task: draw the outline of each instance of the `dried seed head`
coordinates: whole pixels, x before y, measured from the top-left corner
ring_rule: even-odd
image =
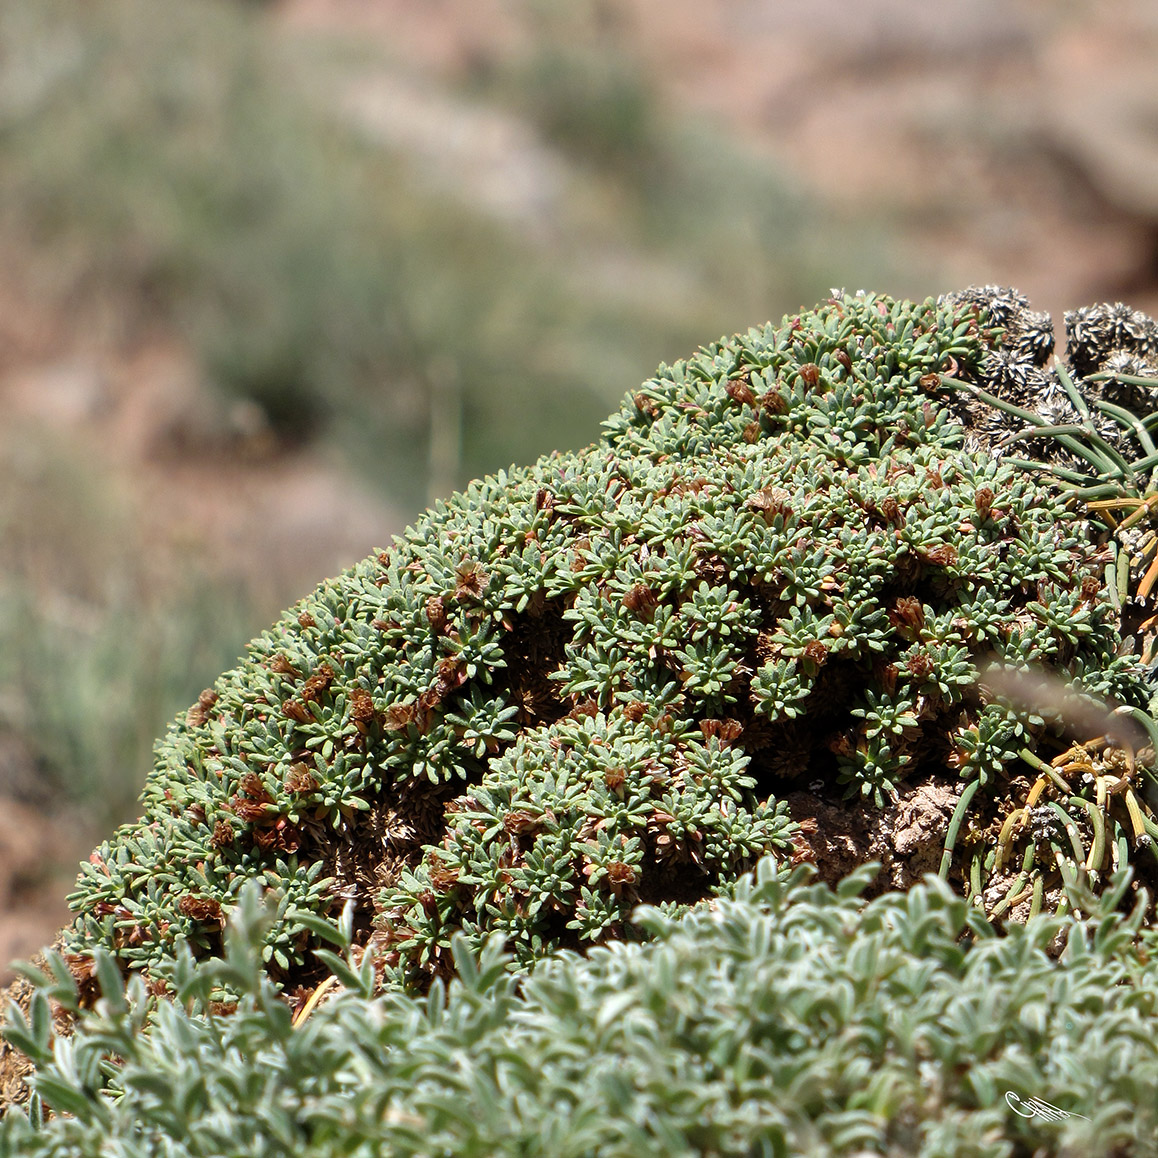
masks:
[[[251,799],[266,802],[272,800],[259,776],[252,772],[247,772],[240,777],[239,791]]]
[[[878,505],[877,509],[880,516],[885,522],[896,526],[904,522],[904,516],[896,499],[891,496],[886,496]]]
[[[289,718],[301,723],[309,722],[313,720],[313,716],[306,705],[294,699],[288,699],[282,702],[281,709],[283,714]]]
[[[428,867],[428,877],[433,887],[436,891],[444,893],[450,890],[459,882],[459,870],[446,867],[437,852],[431,851],[426,858]]]
[[[328,664],[322,663],[310,677],[304,683],[299,693],[299,697],[303,703],[307,703],[318,700],[329,688],[334,678],[334,671]]]
[[[455,569],[456,584],[454,592],[454,598],[460,601],[469,599],[474,600],[480,598],[486,587],[488,579],[486,573],[477,561],[465,560]]]
[[[254,845],[264,852],[295,852],[301,845],[302,840],[300,830],[283,817],[273,824],[256,827],[252,830],[251,835]]]
[[[651,622],[660,601],[647,585],[642,583],[637,583],[631,587],[622,599],[622,605],[638,618]]]
[[[191,727],[200,726],[208,719],[212,709],[218,698],[218,694],[212,689],[205,689],[199,694],[197,703],[191,707],[186,714],[186,724]]]
[[[619,789],[625,783],[627,776],[626,771],[622,766],[605,769],[603,778],[604,782],[608,789],[615,791]]]
[[[743,731],[743,724],[738,720],[732,718],[718,719],[709,718],[700,721],[699,727],[705,739],[717,738],[721,744],[728,744],[739,738]]]
[[[790,493],[782,488],[769,486],[749,496],[745,501],[745,507],[758,511],[767,523],[771,523],[777,515],[782,516],[786,519],[791,516],[792,510]]]
[[[819,383],[821,374],[819,366],[814,363],[809,362],[804,364],[799,367],[798,372],[801,379],[807,387],[811,389],[816,387]]]
[[[624,862],[612,862],[607,867],[607,879],[613,886],[629,884],[634,884],[638,878],[634,867]]]
[[[265,819],[268,815],[268,809],[266,803],[234,797],[231,803],[232,810],[243,821],[252,822]]]
[[[918,632],[925,624],[924,609],[921,600],[913,596],[900,596],[895,599],[893,605],[888,614],[889,621],[894,627]]]
[[[747,378],[729,379],[725,384],[725,391],[732,400],[742,405],[756,406],[756,396]]]
[[[215,823],[209,843],[212,849],[220,849],[232,843],[235,838],[235,832],[232,824],[225,818]]]
[[[846,758],[851,758],[855,750],[855,734],[851,734],[847,731],[841,731],[829,735],[825,742],[826,747],[835,755]]]
[[[771,389],[759,398],[760,406],[768,413],[774,415],[782,415],[786,413],[789,407],[788,402],[779,391]]]
[[[958,561],[958,550],[953,544],[943,543],[945,544],[935,544],[929,547],[917,551],[918,557],[928,564],[938,566],[951,566]]]
[[[542,828],[542,816],[520,809],[515,809],[507,812],[502,821],[503,827],[510,834],[523,834],[536,832]]]
[[[177,907],[179,912],[193,920],[209,923],[222,923],[222,910],[219,902],[214,899],[190,894],[186,894],[179,899]]]
[[[658,417],[660,412],[659,408],[654,401],[642,392],[638,392],[634,396],[633,400],[636,408],[643,414],[653,420]]]
[[[350,692],[350,718],[358,723],[367,723],[375,719],[376,713],[372,697],[366,690],[356,686]]]
[[[428,597],[424,609],[424,614],[432,629],[437,634],[442,634],[447,624],[447,617],[443,597],[438,595]]]
[[[977,489],[974,496],[974,502],[975,508],[982,522],[989,517],[995,497],[993,490],[985,485]]]
[[[465,677],[464,662],[459,656],[443,656],[435,665],[436,683],[441,686],[444,692],[448,692],[461,685]]]
[[[301,795],[313,792],[320,786],[312,769],[305,762],[298,761],[291,765],[283,781],[284,788],[289,792],[296,795]]]
[[[828,649],[825,644],[818,640],[814,640],[807,643],[803,648],[802,655],[805,660],[819,667],[824,665],[827,659],[828,653]]]
[[[405,703],[403,704],[392,704],[385,711],[383,726],[387,731],[399,731],[403,730],[416,721],[419,709],[416,703]]]

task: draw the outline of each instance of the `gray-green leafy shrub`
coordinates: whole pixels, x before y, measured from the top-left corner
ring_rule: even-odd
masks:
[[[158,968],[184,939],[204,953],[217,951],[224,919],[248,879],[281,894],[264,950],[273,975],[288,985],[309,979],[314,918],[356,899],[361,931],[385,974],[420,988],[452,967],[448,950],[457,931],[476,949],[493,930],[507,934],[520,964],[552,948],[643,934],[629,916],[639,901],[680,908],[715,893],[766,852],[788,853],[794,834],[779,798],[794,785],[877,808],[913,778],[936,776],[960,787],[955,833],[971,800],[984,825],[1009,804],[1004,777],[1045,732],[1045,720],[981,693],[973,667],[981,659],[1045,666],[1097,695],[1143,705],[1147,692],[1136,661],[1120,656],[1116,617],[1096,578],[1101,558],[1084,522],[1047,483],[979,454],[960,453],[961,431],[936,398],[942,370],[976,374],[998,338],[974,303],[901,303],[859,294],[711,345],[686,362],[663,367],[610,418],[599,444],[485,478],[422,516],[405,535],[298,603],[168,732],[143,795],[144,815],[94,852],[78,880],[69,950],[109,946],[127,967]]]
[[[872,874],[861,870],[833,892],[764,861],[731,898],[674,920],[653,908],[636,915],[657,940],[544,960],[526,978],[512,978],[494,940],[475,958],[461,937],[454,945],[459,978],[421,1000],[393,991],[373,999],[373,965],[330,955],[347,989],[298,1027],[261,968],[265,929],[255,888],[243,892],[223,959],[196,963],[186,948],[166,970],[172,1001],[151,999],[139,975],[126,986],[106,950],[96,956],[106,994],[68,1039],[51,1041],[49,999],[78,1009],[76,987],[63,960],[53,956],[28,1018],[13,1017],[6,1032],[39,1063],[30,1112],[10,1111],[0,1127],[0,1158],[58,1158],[79,1154],[330,1158],[355,1154],[636,1158],[871,1154],[1002,1158],[1033,1153],[1140,1156],[1158,1153],[1158,995],[1139,903],[1128,918],[1114,910],[1127,883],[1122,875],[1101,902],[1082,897],[1089,919],[1038,917],[1000,937],[968,903],[937,879],[864,903],[858,896]],[[222,984],[241,995],[236,1011],[222,1015],[212,1001]],[[1028,1114],[1030,1098],[1049,1104],[1057,1113]],[[42,1122],[45,1106],[67,1113]],[[1048,948],[1065,943],[1059,961]]]

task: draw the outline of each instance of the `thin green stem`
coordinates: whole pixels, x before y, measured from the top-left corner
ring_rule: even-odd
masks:
[[[1158,465],[1158,454],[1150,454],[1138,460],[1133,465],[1133,469],[1135,473],[1139,474],[1152,469]]]
[[[1000,445],[1005,446],[1028,438],[1051,437],[1067,449],[1087,461],[1103,476],[1109,475],[1113,478],[1133,481],[1133,470],[1127,461],[1097,434],[1075,423],[1057,426],[1034,426],[1011,434],[1002,439]],[[1088,446],[1073,435],[1080,434],[1085,441],[1094,445]]]
[[[946,837],[942,859],[938,874],[941,879],[947,879],[958,834],[961,824],[970,804],[980,785],[980,779],[973,779],[963,790],[951,818]]]
[[[1137,492],[1137,488],[1127,488],[1118,481],[1104,481],[1074,491],[1074,497],[1084,502],[1090,502],[1099,500],[1116,498],[1125,499],[1137,499],[1141,497]]]
[[[1122,606],[1122,599],[1118,589],[1117,568],[1116,560],[1106,564],[1104,576],[1104,586],[1109,595],[1114,611],[1120,613]]]
[[[1071,796],[1068,801],[1069,805],[1077,804],[1084,808],[1090,817],[1094,835],[1090,851],[1084,866],[1089,872],[1100,872],[1105,856],[1106,839],[1104,814],[1095,802],[1080,796]]]
[[[1097,409],[1109,415],[1119,422],[1122,427],[1133,433],[1148,455],[1158,455],[1158,449],[1145,426],[1136,416],[1126,409],[1100,399],[1096,404]]]
[[[1059,363],[1056,367],[1057,377],[1071,402],[1085,421],[1090,421],[1090,414],[1086,402],[1065,366]]]
[[[1085,380],[1091,382],[1117,381],[1126,384],[1158,389],[1158,379],[1106,371],[1102,371],[1086,376]]]
[[[983,858],[981,853],[977,851],[972,858],[970,870],[970,898],[977,898],[982,895],[981,862]]]
[[[1031,919],[1036,915],[1040,914],[1044,898],[1044,878],[1039,872],[1034,882],[1032,899],[1029,916]]]
[[[1070,791],[1070,786],[1053,766],[1024,746],[1018,754],[1023,761],[1040,773],[1047,776],[1060,790],[1068,795]]]
[[[1083,845],[1077,828],[1072,818],[1061,804],[1056,801],[1049,801],[1046,806],[1054,811],[1061,820],[1070,843],[1074,856],[1075,864],[1079,866],[1083,865],[1087,856],[1087,852]]]
[[[1118,709],[1122,714],[1130,716],[1143,728],[1150,740],[1155,752],[1155,756],[1158,757],[1158,721],[1155,721],[1151,715],[1140,708],[1131,706]],[[1149,773],[1153,779],[1158,779],[1153,773]]]

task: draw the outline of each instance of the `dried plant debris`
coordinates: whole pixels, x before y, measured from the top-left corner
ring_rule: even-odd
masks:
[[[317,978],[318,919],[356,903],[355,933],[385,983],[422,989],[453,970],[450,941],[461,932],[475,948],[497,931],[520,966],[551,950],[644,935],[631,916],[642,901],[674,914],[714,895],[768,853],[786,867],[823,851],[823,817],[892,812],[904,834],[866,837],[864,854],[895,857],[890,879],[907,883],[933,866],[979,904],[1050,903],[1074,872],[1095,883],[1149,842],[1142,755],[1104,746],[1069,752],[1062,711],[1019,705],[977,679],[981,662],[1050,673],[1085,696],[1141,713],[1151,698],[1144,665],[1123,650],[1120,602],[1105,581],[1116,541],[1055,476],[1011,461],[974,408],[999,392],[1027,409],[1049,382],[1050,327],[1016,293],[986,289],[918,305],[870,295],[837,295],[815,310],[712,344],[632,391],[591,448],[489,476],[424,514],[401,538],[301,600],[169,730],[143,794],[143,815],[93,852],[75,888],[68,952],[110,948],[125,968],[155,970],[184,942],[201,955],[219,953],[223,924],[246,880],[258,880],[280,899],[263,948],[271,978],[291,990]],[[1060,835],[1020,822],[1039,805],[1059,813]]]

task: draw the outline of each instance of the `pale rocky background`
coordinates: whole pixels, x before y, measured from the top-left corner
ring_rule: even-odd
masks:
[[[1158,313],[1158,3],[1153,0],[1014,0],[932,4],[925,0],[607,0],[596,8],[612,34],[626,44],[669,108],[704,119],[781,165],[801,193],[835,223],[872,216],[889,251],[889,282],[865,287],[911,297],[985,282],[1015,285],[1056,316],[1078,304],[1119,299]],[[0,480],[9,499],[35,508],[34,526],[69,516],[67,493],[44,489],[36,450],[47,443],[95,469],[122,500],[110,551],[150,550],[142,581],[180,565],[192,547],[216,573],[232,574],[253,587],[257,630],[289,599],[388,540],[408,515],[318,448],[277,446],[258,413],[211,399],[179,335],[163,331],[78,328],[73,312],[47,306],[0,265]],[[462,96],[462,79],[528,44],[527,5],[509,0],[286,0],[269,6],[270,34],[306,45],[322,40],[362,45],[364,62],[327,78],[334,107],[386,147],[406,152],[431,185],[525,233],[544,248],[563,247],[574,220],[565,158],[510,112]],[[25,789],[37,771],[0,728],[0,774],[12,797],[0,805],[0,961],[32,952],[63,923],[72,867],[94,839],[81,817],[62,817]],[[643,295],[672,271],[627,260],[611,246],[584,256],[593,279],[634,284]],[[35,555],[34,536],[17,547]],[[736,329],[763,319],[735,318]]]

